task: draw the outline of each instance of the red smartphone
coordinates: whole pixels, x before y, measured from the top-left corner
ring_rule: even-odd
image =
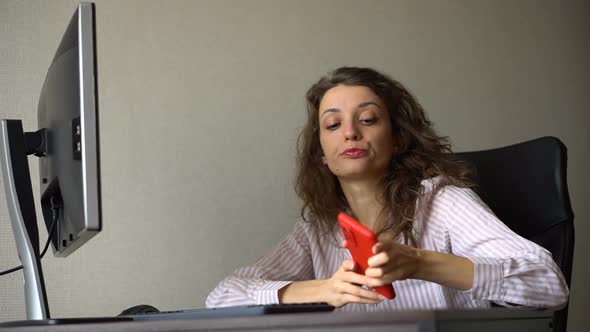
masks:
[[[368,267],[368,259],[373,256],[372,248],[378,241],[377,236],[367,227],[362,224],[346,213],[339,213],[338,220],[346,242],[346,247],[350,252],[355,263],[357,273],[361,274],[365,274],[365,271]],[[374,290],[389,299],[393,299],[396,295],[392,285],[390,285],[375,287]]]

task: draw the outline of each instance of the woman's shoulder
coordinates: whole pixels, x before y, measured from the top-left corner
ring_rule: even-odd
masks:
[[[333,225],[323,225],[312,220],[305,220],[302,218],[296,222],[292,233],[296,238],[303,239],[312,247],[319,248],[329,245],[334,245],[338,246],[344,239],[337,223]]]
[[[474,190],[468,187],[463,187],[446,183],[445,179],[436,178],[422,181],[424,192],[420,200],[420,204],[424,207],[421,211],[426,217],[430,224],[444,225],[445,228],[452,227],[463,227],[470,224],[473,219],[478,218],[482,220],[488,220],[493,212]]]
[[[422,195],[430,197],[434,200],[441,202],[455,203],[462,202],[480,202],[481,200],[475,192],[474,190],[468,187],[463,187],[452,184],[447,181],[441,176],[436,176],[436,177],[425,179],[421,181],[422,189]]]
[[[337,223],[327,226],[320,223],[312,219],[299,218],[294,226],[294,232],[302,232],[309,236],[310,235],[316,236],[317,235],[324,235],[333,233],[339,229]]]

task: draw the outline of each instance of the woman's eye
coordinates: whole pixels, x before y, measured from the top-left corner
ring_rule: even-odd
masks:
[[[359,120],[364,124],[369,125],[373,124],[378,120],[375,118],[367,118]]]
[[[329,130],[333,130],[338,128],[339,124],[340,123],[333,123],[335,124],[328,125],[326,128]]]

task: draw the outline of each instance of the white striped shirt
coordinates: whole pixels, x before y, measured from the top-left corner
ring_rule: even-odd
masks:
[[[447,185],[436,194],[429,209],[420,217],[416,216],[415,231],[418,248],[467,257],[474,263],[474,280],[472,289],[465,291],[450,288],[431,282],[413,279],[395,281],[393,285],[397,295],[393,300],[386,300],[376,304],[348,304],[338,309],[342,311],[382,311],[461,308],[489,308],[493,302],[503,305],[520,305],[532,307],[557,308],[564,306],[567,301],[569,291],[562,273],[547,250],[519,236],[502,223],[472,190]],[[339,246],[344,239],[338,227],[333,228],[334,234],[321,234],[313,224],[301,221],[295,225],[294,230],[269,253],[250,266],[241,268],[225,279],[208,295],[206,307],[279,303],[278,290],[294,281],[331,278],[337,271],[344,260],[352,259],[348,250]],[[422,184],[426,193],[433,188],[433,182],[425,179]]]

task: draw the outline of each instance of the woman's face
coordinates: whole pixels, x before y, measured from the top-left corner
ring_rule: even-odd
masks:
[[[382,100],[369,88],[362,86],[353,86],[339,85],[328,90],[320,101],[319,110],[320,143],[324,154],[323,161],[340,180],[353,179],[371,179],[380,178],[386,175],[396,148],[393,139],[389,113],[386,109]]]

